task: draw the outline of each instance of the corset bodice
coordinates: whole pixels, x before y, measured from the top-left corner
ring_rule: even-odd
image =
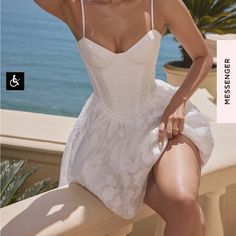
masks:
[[[134,45],[124,52],[120,53],[115,53],[107,49],[85,37],[81,38],[78,42],[81,57],[86,67],[90,80],[92,84],[94,93],[97,97],[104,105],[108,109],[115,114],[123,116],[130,116],[141,111],[145,104],[155,91],[155,73],[156,63],[159,51],[161,35],[157,30],[153,29],[148,32],[138,41]]]

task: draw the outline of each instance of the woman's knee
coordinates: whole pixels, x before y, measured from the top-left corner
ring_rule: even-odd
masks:
[[[165,200],[165,209],[167,214],[170,218],[173,217],[178,217],[179,220],[183,219],[183,220],[187,219],[190,220],[196,217],[197,214],[199,214],[199,208],[196,196],[195,196],[190,192],[186,190],[182,190],[182,191],[175,192],[171,197],[166,197]]]
[[[184,190],[182,191],[178,191],[172,201],[174,201],[171,203],[174,203],[178,209],[179,208],[185,210],[191,210],[196,208],[197,204],[197,200],[195,196],[190,192],[188,190]]]

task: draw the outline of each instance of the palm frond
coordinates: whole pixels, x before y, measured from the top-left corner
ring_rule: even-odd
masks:
[[[48,190],[48,189],[50,185],[50,180],[51,179],[47,178],[43,180],[34,184],[33,186],[26,189],[20,196],[16,196],[16,201],[20,201],[36,195],[41,193],[47,190]]]
[[[235,31],[234,26],[235,28],[234,21],[229,21],[229,19],[234,19],[236,18],[235,14],[236,10],[236,1],[234,0],[227,0],[229,1],[221,0],[183,0],[183,1],[191,14],[191,15],[193,19],[200,31],[204,34],[208,32],[218,31],[220,34],[229,33],[234,33]],[[228,26],[228,27],[225,28],[225,32],[223,27],[222,26],[221,22],[226,22]],[[219,31],[218,28],[221,28]]]
[[[41,164],[36,165],[32,167],[27,172],[23,173],[23,169],[28,161],[26,158],[25,160],[13,161],[12,163],[8,160],[0,162],[0,167],[1,193],[0,208],[16,202],[49,190],[58,187],[59,181],[53,181],[51,183],[49,177],[41,181],[26,189],[23,194],[19,192],[21,188],[26,180],[37,171]]]
[[[14,196],[18,191],[26,179],[30,176],[35,172],[36,172],[39,167],[40,166],[33,166],[27,173],[23,174],[19,174],[12,179],[12,181],[8,183],[5,189],[4,190],[4,194],[1,194],[0,207],[3,207],[14,202]]]
[[[25,160],[21,160],[18,162],[13,162],[10,166],[10,161],[6,160],[1,163],[1,174],[0,172],[1,189],[0,196],[2,196],[2,195],[10,183],[15,177],[20,170],[24,167],[27,161]]]

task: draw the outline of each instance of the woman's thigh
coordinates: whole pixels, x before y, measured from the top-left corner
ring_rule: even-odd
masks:
[[[171,215],[171,209],[176,206],[186,203],[190,200],[197,200],[201,174],[200,167],[200,156],[197,148],[191,140],[183,134],[179,134],[173,138],[168,140],[168,143],[164,151],[158,160],[154,165],[149,175],[148,180],[146,193],[144,198],[144,202],[160,214],[164,219],[168,216],[168,211]]]

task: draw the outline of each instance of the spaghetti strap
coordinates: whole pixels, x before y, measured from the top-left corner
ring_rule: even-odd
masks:
[[[84,38],[85,36],[85,20],[84,7],[83,0],[79,0],[81,1],[81,5],[82,19],[83,35]]]
[[[151,25],[152,29],[154,29],[154,25],[153,12],[153,0],[151,0]]]

